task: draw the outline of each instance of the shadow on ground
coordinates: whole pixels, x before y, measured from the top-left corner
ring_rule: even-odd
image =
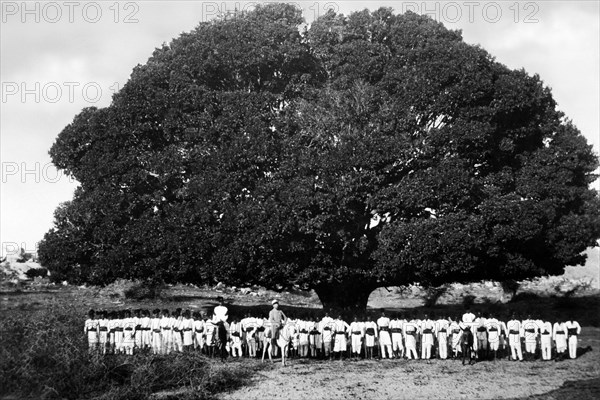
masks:
[[[543,394],[520,398],[517,400],[553,400],[572,399],[577,398],[577,400],[596,400],[600,398],[600,378],[595,378],[593,379],[567,381],[559,388]]]

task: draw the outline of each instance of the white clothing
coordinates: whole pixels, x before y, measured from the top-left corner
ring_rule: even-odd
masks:
[[[559,354],[567,350],[567,331],[566,327],[564,323],[558,323],[558,322],[554,324],[552,337],[556,344],[556,349]]]
[[[507,325],[509,344],[511,351],[511,356],[513,360],[523,360],[521,344],[521,338],[524,332],[520,321],[515,319],[508,321]]]
[[[390,321],[390,325],[389,325],[391,333],[392,349],[394,351],[403,351],[404,349],[402,337],[402,329],[405,321],[395,319]]]
[[[326,346],[330,345],[331,342],[333,337],[333,319],[330,317],[324,317],[319,324],[319,331],[321,332],[323,343],[327,345]]]
[[[373,347],[375,344],[375,340],[378,336],[378,331],[376,322],[372,321],[366,321],[365,324],[365,345],[368,347]]]
[[[436,336],[438,341],[438,345],[439,357],[442,359],[446,359],[448,356],[448,342],[449,328],[450,324],[448,320],[444,319],[440,319],[436,321],[435,328]]]
[[[361,353],[362,339],[364,335],[365,327],[365,323],[356,321],[351,323],[349,329],[351,337],[351,345],[353,353]]]
[[[406,351],[406,355],[408,359],[415,358],[413,359],[418,359],[417,351],[416,346],[416,338],[419,333],[419,323],[413,320],[414,321],[408,322],[404,325],[403,333],[405,341]]]
[[[568,341],[569,355],[571,359],[576,359],[577,343],[577,337],[581,332],[581,328],[578,322],[574,321],[568,321],[564,324],[567,330]]]
[[[351,327],[344,321],[339,319],[334,321],[334,325],[333,327],[335,334],[335,342],[333,352],[345,352],[347,349],[346,333]]]
[[[88,341],[89,346],[91,347],[95,346],[98,342],[99,334],[98,336],[99,330],[99,320],[95,319],[86,319],[84,326],[84,331],[87,335]]]
[[[553,330],[551,322],[543,322],[540,326],[540,344],[542,355],[542,360],[550,360],[551,358],[552,336]]]
[[[431,349],[434,343],[434,334],[435,326],[433,320],[428,319],[421,321],[421,335],[422,333],[421,342],[421,348],[422,346],[421,357],[423,359],[431,359]]]
[[[225,322],[227,321],[228,317],[228,311],[227,307],[219,305],[214,308],[213,321],[216,322],[220,321]]]
[[[470,323],[474,322],[475,318],[476,318],[475,314],[474,314],[470,312],[467,312],[463,314],[462,318],[462,322],[466,323]]]

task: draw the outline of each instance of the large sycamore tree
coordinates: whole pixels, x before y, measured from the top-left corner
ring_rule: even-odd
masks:
[[[120,278],[199,283],[219,280],[232,284],[258,284],[279,290],[296,286],[315,290],[325,307],[365,308],[370,292],[377,287],[418,282],[431,286],[453,281],[522,279],[563,272],[564,266],[584,263],[583,251],[600,237],[600,200],[590,187],[599,160],[576,127],[558,110],[549,88],[536,76],[501,65],[481,47],[465,44],[460,34],[429,18],[411,13],[396,16],[389,8],[343,15],[329,12],[302,32],[302,13],[289,4],[270,4],[229,19],[205,23],[155,50],[145,65],[135,67],[129,80],[107,108],[84,108],[60,134],[49,152],[55,165],[80,182],[73,199],[56,209],[55,224],[39,246],[40,258],[56,280],[105,284]]]

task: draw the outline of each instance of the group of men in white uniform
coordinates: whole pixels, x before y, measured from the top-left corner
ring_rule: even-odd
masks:
[[[96,312],[90,310],[84,329],[87,335],[90,352],[97,352],[101,354],[125,354],[132,355],[135,351],[150,350],[155,354],[167,354],[173,351],[182,351],[193,346],[195,336],[193,331],[195,321],[189,311],[183,312],[179,309],[171,313],[167,310],[156,310],[152,314],[147,310],[137,310],[133,313],[129,310],[108,312],[104,311]]]
[[[521,320],[514,317],[506,323],[491,316],[476,315],[467,310],[460,319],[444,318],[432,319],[427,315],[420,319],[404,319],[398,314],[390,319],[383,310],[375,321],[368,314],[363,321],[355,317],[349,324],[339,315],[334,318],[327,314],[322,318],[295,319],[287,318],[274,302],[269,318],[257,318],[247,315],[243,319],[230,318],[222,299],[210,319],[203,313],[177,310],[171,314],[168,310],[154,310],[151,316],[147,310],[89,313],[85,326],[90,351],[102,353],[131,354],[142,349],[157,354],[197,350],[213,356],[218,347],[233,357],[264,357],[267,349],[274,355],[279,351],[275,336],[284,335],[289,339],[289,349],[294,356],[317,358],[371,358],[444,359],[468,355],[475,359],[502,358],[505,354],[513,360],[534,360],[539,354],[542,360],[553,359],[553,343],[555,348],[555,359],[570,358],[576,358],[577,338],[582,329],[576,321],[562,321],[552,322],[529,318]]]
[[[461,321],[463,327],[470,326],[474,336],[473,349],[477,357],[487,356],[491,351],[495,357],[500,347],[506,350],[510,359],[517,361],[532,361],[539,355],[542,360],[553,360],[553,343],[555,348],[556,360],[561,360],[567,358],[567,349],[569,358],[574,359],[577,355],[577,338],[581,331],[581,327],[577,321],[572,320],[551,322],[539,319],[535,319],[528,315],[526,319],[521,320],[513,313],[511,320],[504,322],[492,317],[476,315],[468,310],[463,314]]]

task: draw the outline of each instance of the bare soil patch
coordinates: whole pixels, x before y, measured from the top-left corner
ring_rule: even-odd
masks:
[[[590,345],[593,351],[587,351],[578,359],[559,362],[513,362],[506,360],[480,362],[469,366],[455,360],[434,360],[430,362],[413,360],[335,361],[292,360],[289,366],[283,367],[277,363],[254,377],[249,385],[233,392],[221,395],[222,400],[253,399],[259,400],[276,399],[444,399],[512,399],[527,398],[538,399],[557,398],[597,399],[599,394],[600,368],[600,329],[585,327],[580,341],[581,351]]]

